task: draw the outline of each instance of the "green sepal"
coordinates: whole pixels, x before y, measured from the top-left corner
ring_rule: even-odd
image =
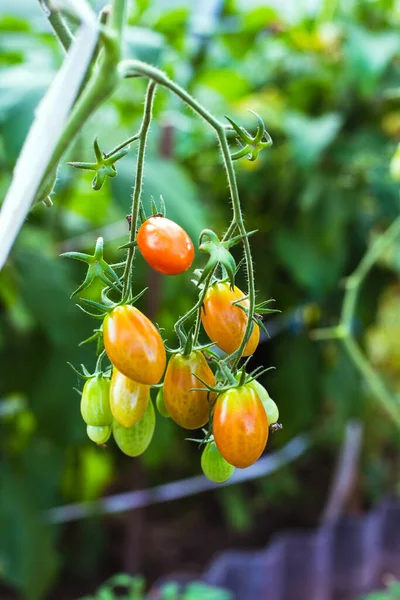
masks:
[[[208,253],[210,257],[206,265],[203,269],[198,281],[198,285],[204,282],[205,279],[220,265],[225,269],[230,282],[231,288],[233,289],[235,281],[236,265],[235,259],[226,247],[226,242],[220,241],[217,235],[212,230],[206,229],[201,232],[199,239],[199,250],[203,252]]]
[[[60,255],[60,256],[77,260],[84,262],[88,265],[87,275],[81,285],[71,294],[71,298],[82,291],[88,288],[97,277],[104,283],[118,292],[120,292],[122,288],[122,283],[114,269],[103,259],[104,243],[103,238],[99,237],[97,240],[95,250],[93,255],[90,255],[78,252],[67,252]]]
[[[258,157],[260,150],[271,147],[273,142],[271,137],[266,130],[262,119],[256,112],[249,110],[257,119],[258,123],[255,135],[253,136],[243,127],[239,125],[227,115],[226,118],[237,135],[236,140],[240,148],[241,149],[231,155],[232,160],[236,160],[245,157],[250,161],[255,161]]]
[[[108,155],[101,151],[96,137],[93,143],[93,145],[96,162],[91,163],[85,162],[72,162],[66,163],[73,167],[85,170],[95,171],[95,175],[92,181],[92,186],[93,190],[97,191],[101,189],[107,177],[114,178],[117,174],[115,163],[122,158],[129,152],[129,148],[125,148],[118,151],[114,154]]]

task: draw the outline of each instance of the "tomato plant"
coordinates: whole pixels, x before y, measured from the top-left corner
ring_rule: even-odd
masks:
[[[231,354],[239,348],[244,336],[248,319],[246,313],[239,305],[246,309],[249,307],[249,299],[239,300],[245,296],[240,289],[235,286],[232,291],[228,282],[215,282],[207,291],[205,295],[201,316],[203,326],[209,338],[219,346],[226,353]],[[243,356],[248,356],[254,353],[259,343],[260,333],[258,325],[254,322],[252,332],[243,352]]]
[[[140,420],[132,426],[128,428],[124,427],[114,420],[112,425],[113,435],[117,445],[123,453],[131,457],[135,457],[140,455],[146,450],[150,443],[154,433],[155,425],[155,411],[152,401],[150,400],[144,413]]]
[[[112,416],[110,406],[110,382],[109,378],[105,377],[100,373],[86,380],[83,388],[80,405],[82,417],[86,424],[91,426],[100,427],[110,425],[112,421]]]
[[[154,325],[143,313],[133,306],[126,304],[115,308],[105,317],[103,325],[104,346],[111,363],[125,376],[140,383],[149,385],[159,383],[164,371],[166,362],[166,356],[162,338]]]
[[[216,483],[223,483],[231,477],[235,469],[235,467],[227,462],[220,453],[214,441],[208,443],[203,451],[201,459],[201,466],[203,471],[207,478]]]
[[[128,378],[121,373],[114,367],[110,387],[110,405],[112,414],[115,420],[121,425],[125,427],[130,427],[140,420],[146,410],[150,397],[150,386],[139,383]]]
[[[208,423],[210,407],[215,395],[207,390],[202,381],[211,386],[216,384],[214,375],[202,353],[198,351],[192,351],[188,356],[179,353],[172,356],[168,364],[165,376],[163,390],[165,405],[171,417],[177,424],[186,429],[197,429]],[[204,390],[194,388],[204,388]]]
[[[161,273],[167,275],[176,275],[185,272],[192,264],[194,257],[194,246],[188,234],[176,223],[160,215],[156,215],[146,220],[140,227],[137,234],[137,245],[146,261],[152,268]]]
[[[214,410],[213,421],[213,432],[216,445],[222,456],[231,464],[240,468],[246,468],[255,462],[263,452],[267,442],[269,433],[267,415],[259,397],[250,385],[245,385],[232,388],[220,394],[217,399]]]

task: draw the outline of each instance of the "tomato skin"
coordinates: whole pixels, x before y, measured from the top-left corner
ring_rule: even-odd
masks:
[[[141,311],[130,305],[121,305],[113,309],[105,318],[103,324],[103,334],[105,350],[111,362],[122,374],[136,382],[148,385],[159,383],[165,369],[166,361],[166,355],[162,338],[154,325]]]
[[[278,407],[274,401],[269,395],[268,391],[256,380],[254,380],[248,384],[255,390],[259,397],[263,405],[267,415],[268,423],[270,425],[277,423],[279,416],[279,411]]]
[[[101,426],[96,427],[88,425],[87,428],[87,434],[90,440],[99,445],[105,444],[111,436],[111,425]]]
[[[85,381],[82,393],[80,407],[82,417],[86,424],[91,426],[100,427],[110,425],[112,421],[112,416],[110,408],[109,392],[110,388],[110,380],[99,374]]]
[[[111,380],[110,391],[110,406],[113,417],[119,424],[127,428],[138,422],[143,415],[147,407],[150,397],[150,386],[136,382],[126,377],[114,367]]]
[[[214,441],[208,443],[202,454],[201,461],[201,467],[206,477],[210,480],[216,483],[222,483],[228,480],[232,475],[235,470],[235,467],[227,462],[220,453]]]
[[[229,355],[238,349],[243,338],[248,320],[248,317],[242,309],[232,304],[233,303],[246,295],[240,289],[235,286],[233,291],[231,290],[228,282],[215,282],[207,291],[205,296],[201,313],[201,318],[203,326],[209,338],[220,348]],[[248,356],[254,353],[258,345],[259,341],[260,333],[258,325],[255,322],[250,338],[244,349],[243,356]],[[249,307],[249,300],[246,299],[239,303],[245,307]]]
[[[179,353],[172,356],[168,364],[164,380],[163,390],[165,405],[172,418],[177,424],[186,429],[196,429],[206,424],[209,418],[209,411],[210,403],[215,399],[215,394],[209,393],[206,388],[202,391],[188,391],[194,388],[204,387],[194,374],[198,376],[211,386],[216,386],[215,377],[201,351],[192,351],[187,357]]]
[[[171,417],[165,404],[163,390],[164,389],[160,388],[157,395],[156,400],[156,404],[158,412],[165,418],[171,418]]]
[[[135,457],[141,455],[148,447],[153,437],[155,426],[155,411],[152,401],[150,400],[143,416],[136,424],[131,427],[127,428],[124,427],[114,420],[112,426],[114,438],[119,449],[125,454],[131,457]]]
[[[152,268],[161,273],[167,275],[175,275],[183,273],[190,268],[194,258],[194,246],[188,234],[175,222],[161,216],[153,216],[146,220],[141,226],[138,231],[137,238],[137,244],[145,260]]]
[[[267,416],[265,410],[259,397],[251,386],[245,385],[240,387],[229,389],[218,396],[214,409],[213,420],[213,432],[216,445],[222,456],[232,465],[239,468],[246,468],[255,462],[260,456],[265,448],[269,432]]]

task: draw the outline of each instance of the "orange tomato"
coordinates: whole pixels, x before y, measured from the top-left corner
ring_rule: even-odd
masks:
[[[206,424],[208,420],[210,403],[214,400],[215,394],[208,392],[206,388],[202,391],[189,391],[193,388],[201,388],[205,387],[194,375],[200,376],[209,386],[215,386],[216,382],[214,375],[202,353],[198,351],[193,351],[187,357],[179,353],[172,356],[168,364],[164,380],[163,392],[165,405],[171,417],[177,424],[186,429],[196,429]]]
[[[103,334],[105,350],[110,360],[120,373],[137,382],[149,385],[159,383],[165,369],[166,361],[166,355],[162,338],[153,323],[141,312],[136,308],[130,305],[121,305],[113,309],[105,318],[103,324]]]
[[[255,462],[261,455],[266,445],[269,431],[266,412],[258,395],[252,386],[246,385],[230,389],[220,394],[215,404],[213,418],[213,432],[216,445],[223,458],[230,464],[240,468],[246,468]]]
[[[185,272],[191,265],[194,258],[194,246],[188,234],[175,222],[161,216],[153,216],[146,220],[141,226],[138,231],[137,238],[137,243],[140,250],[147,263],[155,270],[166,275],[175,275]]]
[[[110,406],[113,417],[122,426],[128,428],[138,422],[143,415],[147,407],[150,396],[150,386],[136,382],[128,378],[114,368],[111,380],[110,391]]]
[[[201,318],[203,326],[209,338],[220,348],[229,355],[238,349],[243,338],[248,320],[246,313],[240,308],[232,303],[238,300],[244,296],[243,292],[235,286],[233,292],[230,288],[229,283],[215,282],[207,291],[205,296],[201,313]],[[244,349],[243,356],[248,356],[254,353],[258,345],[260,334],[258,325],[254,323],[253,329],[249,340]],[[245,307],[249,307],[249,300],[246,299],[239,303]]]

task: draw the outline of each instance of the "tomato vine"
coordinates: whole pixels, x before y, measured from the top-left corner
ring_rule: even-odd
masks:
[[[263,387],[255,388],[252,383],[263,369],[246,374],[247,359],[242,365],[241,358],[254,352],[259,340],[259,327],[263,328],[262,315],[274,311],[268,307],[269,301],[256,304],[254,269],[249,238],[254,232],[247,232],[244,222],[233,161],[241,159],[256,160],[260,151],[271,146],[272,142],[261,118],[256,113],[257,129],[254,136],[228,116],[226,124],[221,122],[184,89],[157,68],[138,60],[121,60],[121,47],[125,18],[125,0],[114,0],[110,8],[103,9],[100,16],[100,39],[81,91],[47,168],[36,201],[45,201],[56,178],[56,171],[60,160],[88,118],[115,90],[120,80],[140,77],[148,80],[142,121],[138,131],[106,154],[94,139],[95,162],[69,162],[72,167],[94,172],[93,190],[100,189],[107,177],[117,177],[116,163],[125,156],[133,142],[138,143],[136,170],[129,221],[130,227],[126,258],[115,266],[107,264],[103,256],[103,240],[99,238],[93,256],[71,251],[63,255],[87,263],[88,270],[84,281],[73,294],[84,291],[96,277],[102,281],[103,288],[99,302],[82,298],[80,308],[91,316],[104,322],[87,341],[97,341],[97,352],[103,356],[104,349],[112,366],[104,373],[96,368],[96,377],[102,381],[110,376],[110,368],[114,370],[113,381],[118,378],[118,385],[111,384],[112,429],[118,446],[130,456],[136,456],[146,448],[154,432],[153,409],[147,386],[159,387],[158,402],[164,415],[170,415],[181,426],[191,429],[209,424],[199,445],[205,444],[206,457],[203,462],[206,474],[213,473],[210,456],[219,469],[228,455],[240,452],[241,444],[247,448],[248,460],[233,459],[237,466],[249,466],[262,452],[268,439],[268,427],[277,422],[278,410]],[[158,330],[133,304],[145,291],[134,290],[133,270],[139,230],[147,220],[142,201],[143,177],[147,142],[152,120],[154,99],[157,87],[165,88],[193,110],[215,133],[226,175],[232,209],[232,219],[221,239],[209,228],[200,234],[199,250],[209,256],[205,267],[196,271],[198,300],[174,325],[179,347],[167,350],[171,355],[165,374],[165,389],[161,382],[165,366],[165,349]],[[139,246],[146,247],[147,241],[157,244],[151,252],[166,252],[172,261],[172,249],[181,240],[182,252],[193,252],[193,244],[185,232],[178,236],[178,224],[168,227],[161,198],[161,212],[152,200],[154,218],[150,227],[142,228]],[[110,426],[110,411],[103,420],[104,411],[96,410],[96,394],[90,395],[91,410],[87,410],[88,395],[85,391],[82,397],[90,439],[106,440]],[[51,24],[66,51],[73,40],[62,14],[46,2]],[[244,261],[247,289],[244,294],[235,285],[235,276]],[[243,246],[244,260],[237,266],[230,250],[232,246],[239,243]],[[228,403],[231,419],[217,417],[221,412],[218,408],[226,394],[230,394]],[[210,339],[210,344],[198,345],[202,324]],[[240,424],[252,418],[254,423],[244,434]],[[227,352],[223,357],[211,347],[218,342]],[[192,257],[187,256],[183,262],[182,272],[191,266]],[[233,134],[240,149],[232,152],[230,141]],[[161,228],[163,232],[166,250],[160,248]],[[208,326],[213,311],[215,327]],[[155,227],[154,242],[147,239]],[[231,474],[233,467],[229,466],[223,471]],[[215,330],[223,324],[222,335]],[[276,416],[269,423],[267,414]],[[155,262],[150,259],[148,263],[156,269]],[[231,341],[224,345],[222,337]],[[104,405],[104,393],[99,399]],[[140,410],[136,407],[140,397]],[[215,427],[219,433],[214,437]]]

